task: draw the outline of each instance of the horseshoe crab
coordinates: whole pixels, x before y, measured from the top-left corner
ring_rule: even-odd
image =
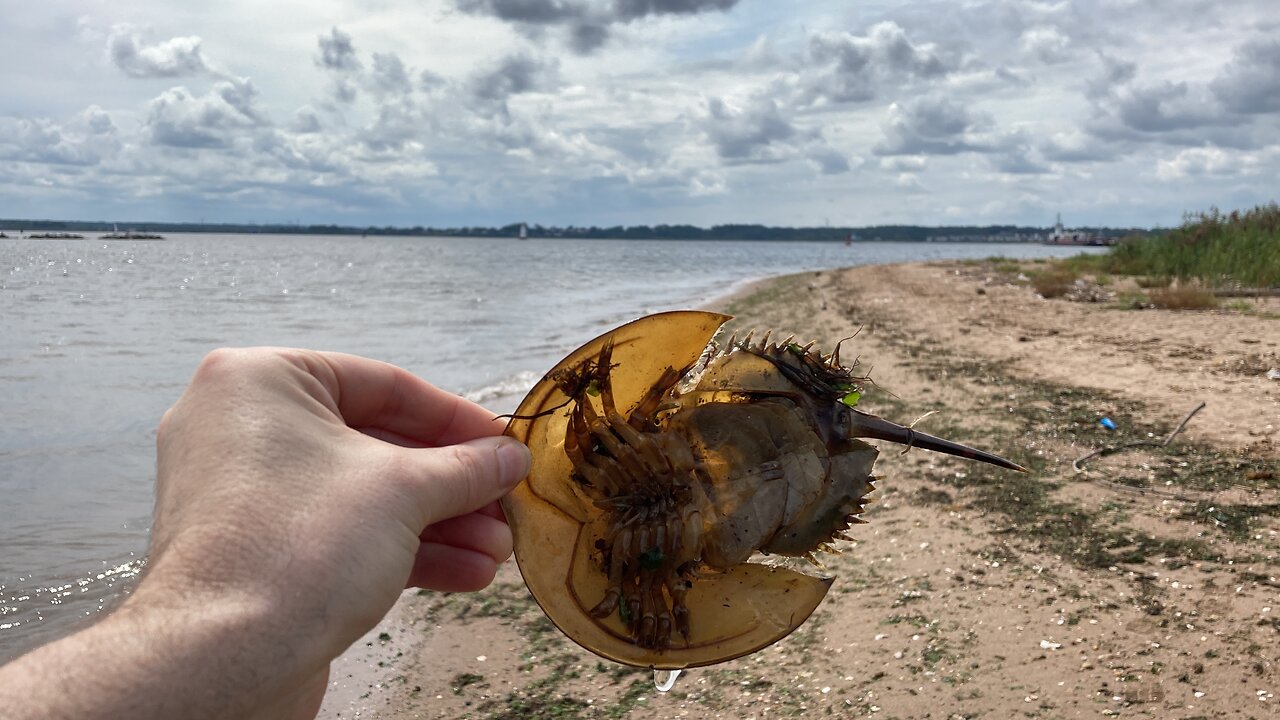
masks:
[[[838,347],[826,356],[790,342],[744,339],[718,348],[711,339],[730,317],[708,312],[680,311],[647,316],[604,334],[570,354],[537,383],[512,416],[506,432],[531,447],[534,462],[527,478],[503,501],[522,575],[537,602],[560,630],[589,651],[623,664],[665,670],[709,665],[751,653],[781,639],[803,623],[826,595],[833,578],[793,561],[791,568],[770,558],[808,558],[831,547],[858,518],[873,487],[872,468],[878,451],[861,438],[886,440],[1023,470],[1005,459],[900,426],[851,407],[865,379],[840,363]]]

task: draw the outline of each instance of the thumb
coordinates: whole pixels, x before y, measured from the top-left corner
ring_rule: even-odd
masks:
[[[421,455],[425,467],[420,480],[420,490],[417,494],[425,526],[478,510],[506,494],[528,474],[531,464],[531,453],[520,441],[504,436],[481,438],[445,447],[413,450]]]

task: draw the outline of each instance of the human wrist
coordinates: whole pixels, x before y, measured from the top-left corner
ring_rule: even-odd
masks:
[[[88,628],[38,649],[0,670],[0,704],[7,718],[134,718],[141,720],[178,717],[196,719],[283,717],[293,714],[281,703],[303,697],[314,678],[323,676],[327,662],[305,661],[292,645],[263,630],[269,627],[270,609],[249,598],[228,599],[208,604],[195,604],[192,597],[176,597],[143,584],[119,608]]]

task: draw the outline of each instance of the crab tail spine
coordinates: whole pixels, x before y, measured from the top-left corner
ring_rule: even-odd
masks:
[[[883,419],[877,416],[864,413],[855,410],[852,414],[850,437],[866,437],[894,442],[923,449],[971,459],[1022,472],[1027,472],[1026,468],[1006,459],[990,453],[914,430]]]

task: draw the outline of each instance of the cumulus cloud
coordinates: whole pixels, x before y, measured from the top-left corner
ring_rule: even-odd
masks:
[[[890,107],[883,127],[885,138],[872,149],[877,155],[949,155],[984,148],[969,138],[969,134],[990,123],[989,118],[972,113],[962,105],[946,98],[932,96],[901,103],[894,103]]]
[[[371,72],[371,84],[379,94],[388,95],[406,95],[412,91],[412,85],[405,65],[398,55],[391,53],[374,53],[373,58],[373,66]]]
[[[991,167],[995,170],[1002,173],[1023,175],[1028,174],[1038,174],[1048,172],[1050,168],[1039,158],[1039,153],[1031,138],[1022,133],[1013,132],[998,137],[992,146],[988,160]]]
[[[904,29],[892,22],[882,22],[873,26],[864,37],[845,32],[824,32],[812,34],[808,41],[804,87],[805,100],[810,103],[825,100],[833,102],[862,102],[874,99],[885,86],[891,83],[897,85],[906,80],[938,78],[948,73],[948,67],[932,44],[910,42]]]
[[[783,116],[776,102],[766,98],[758,98],[745,108],[732,107],[720,98],[713,98],[708,101],[701,127],[713,144],[721,158],[731,161],[768,161],[776,159],[776,154],[770,152],[780,143],[793,137],[796,133],[794,126]]]
[[[333,26],[328,36],[319,36],[318,41],[320,53],[316,60],[317,66],[329,70],[343,72],[352,72],[361,70],[361,64],[357,56],[351,36],[337,28]]]
[[[834,175],[848,172],[851,168],[850,158],[830,148],[817,148],[806,156],[818,171],[825,175]]]
[[[1072,50],[1072,41],[1055,27],[1034,27],[1026,30],[1021,35],[1020,44],[1023,51],[1046,63],[1059,63],[1069,58]]]
[[[264,121],[255,105],[257,90],[248,79],[232,79],[216,83],[210,91],[200,96],[194,95],[184,87],[171,88],[149,103],[145,126],[153,144],[172,147],[213,149],[230,147],[246,130],[263,125]]]
[[[366,155],[366,159],[395,159],[390,153],[400,153],[409,148],[420,149],[421,144],[419,140],[424,132],[425,122],[416,106],[410,103],[386,103],[378,107],[375,120],[359,132],[358,137],[362,145],[370,154]]]
[[[739,0],[458,0],[458,7],[468,13],[491,16],[513,24],[524,33],[536,35],[548,28],[562,30],[571,47],[578,53],[588,53],[598,48],[608,41],[612,26],[628,23],[652,16],[668,16],[691,15],[709,11],[726,11],[736,6]]]
[[[1197,127],[1217,123],[1221,119],[1213,104],[1202,90],[1194,87],[1185,82],[1166,82],[1150,85],[1132,85],[1116,93],[1114,97],[1117,116],[1127,127],[1141,132],[1156,133]]]
[[[329,94],[332,101],[340,107],[353,105],[359,97],[359,84],[362,79],[363,65],[358,56],[351,36],[334,26],[327,35],[322,35],[317,38],[319,53],[315,58],[316,66],[328,72],[330,77]],[[375,68],[375,78],[381,78],[389,71],[393,76],[386,79],[396,83],[394,63],[383,60],[383,68]],[[380,87],[375,80],[374,87]]]
[[[307,134],[318,133],[324,128],[319,115],[311,106],[305,106],[296,110],[291,128],[295,132],[301,134]]]
[[[501,58],[497,64],[475,73],[467,83],[467,91],[470,96],[469,103],[485,114],[495,114],[505,117],[509,116],[508,100],[513,96],[526,93],[552,90],[559,83],[559,66],[555,61],[519,53]]]
[[[58,122],[45,118],[28,119],[0,118],[0,158],[5,160],[58,165],[89,166],[100,164],[103,160],[119,150],[118,129],[109,114],[97,105],[91,105],[66,121]]]
[[[176,37],[159,43],[147,44],[138,28],[128,24],[118,24],[113,26],[107,40],[107,52],[112,62],[129,76],[135,78],[155,78],[193,76],[206,72],[209,68],[202,52],[202,39],[196,36]]]
[[[1124,85],[1132,81],[1137,76],[1137,64],[1131,61],[1119,59],[1105,53],[1099,53],[1098,60],[1101,68],[1086,81],[1085,93],[1087,98],[1096,99],[1108,97],[1112,93],[1113,89]]]
[[[1141,72],[1137,64],[1101,56],[1101,71],[1086,82],[1086,98],[1091,102],[1092,116],[1082,125],[1090,134],[1103,143],[1122,143],[1124,152],[1134,152],[1142,144],[1150,143],[1189,146],[1217,145],[1225,147],[1255,148],[1274,143],[1273,133],[1257,123],[1255,110],[1265,110],[1266,104],[1274,101],[1265,93],[1254,96],[1254,82],[1267,82],[1265,77],[1251,78],[1245,86],[1238,85],[1241,58],[1266,59],[1266,52],[1258,54],[1256,45],[1247,45],[1237,53],[1235,61],[1226,65],[1212,82],[1177,79],[1151,79]]]
[[[1057,204],[1125,215],[1130,222],[1176,218],[1185,207],[1260,195],[1280,164],[1280,42],[1275,41],[1274,0],[1237,0],[1229,13],[1205,13],[1209,0],[1162,4],[1151,0],[996,0],[789,4],[785,10],[736,0],[452,0],[463,12],[440,12],[436,3],[402,5],[394,23],[414,23],[414,38],[354,10],[317,27],[302,50],[278,39],[270,12],[236,24],[211,7],[180,12],[142,0],[136,15],[179,30],[163,35],[86,17],[67,33],[71,47],[12,77],[10,118],[0,117],[0,189],[28,188],[46,177],[86,198],[95,191],[76,166],[108,165],[112,187],[127,192],[237,197],[229,210],[268,219],[276,208],[318,208],[320,219],[386,222],[485,224],[499,208],[552,222],[784,222],[839,212],[877,222],[960,220],[988,213],[991,221],[1036,221]],[[105,58],[116,85],[64,91],[80,69]],[[214,65],[209,55],[248,46],[264,49],[235,56],[235,75],[251,75],[268,97]],[[147,104],[131,78],[185,78]],[[602,47],[609,48],[608,64],[570,56]],[[0,24],[0,41],[22,40],[16,22]],[[908,195],[927,188],[932,198],[924,207]],[[643,37],[644,47],[623,47],[623,35]],[[103,107],[66,106],[80,96]]]
[[[1260,162],[1258,157],[1249,153],[1231,152],[1220,148],[1206,147],[1202,148],[1190,148],[1180,151],[1171,159],[1157,161],[1156,174],[1160,180],[1175,180],[1193,177],[1214,176],[1235,176],[1255,174],[1258,170]]]
[[[1232,112],[1247,114],[1280,113],[1280,40],[1273,40],[1247,42],[1238,49],[1233,59],[1211,84],[1212,93]]]
[[[1116,159],[1122,153],[1104,141],[1089,133],[1077,130],[1054,133],[1041,141],[1039,151],[1048,161],[1066,163],[1099,162]]]

